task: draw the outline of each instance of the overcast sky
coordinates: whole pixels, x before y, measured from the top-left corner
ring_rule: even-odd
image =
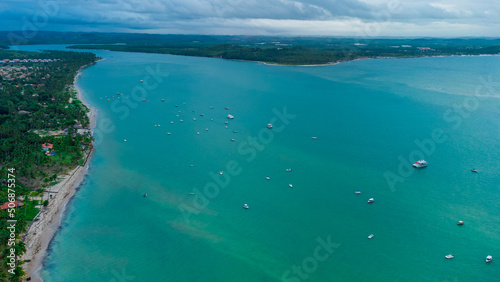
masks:
[[[161,33],[190,34],[252,35],[307,35],[342,36],[431,36],[440,37],[481,36],[500,37],[500,1],[494,0],[307,0],[162,0],[0,0],[0,30],[38,30]]]

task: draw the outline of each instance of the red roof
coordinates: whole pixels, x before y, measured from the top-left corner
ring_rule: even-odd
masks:
[[[13,208],[11,203],[10,207],[9,208],[9,204],[12,202],[7,202],[1,205],[1,209],[4,210],[10,208]],[[15,201],[14,202],[14,206],[16,207],[20,206],[20,203],[19,205],[17,200]]]
[[[42,143],[42,148],[46,148],[51,149],[53,148],[53,144],[48,143],[44,143],[43,145]]]

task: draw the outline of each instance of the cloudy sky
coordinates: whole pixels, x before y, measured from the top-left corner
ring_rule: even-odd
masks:
[[[38,30],[71,31],[126,32],[151,33],[247,35],[307,35],[344,36],[435,36],[439,37],[480,36],[500,37],[500,1],[495,0],[307,0],[138,0],[0,0],[0,30]]]

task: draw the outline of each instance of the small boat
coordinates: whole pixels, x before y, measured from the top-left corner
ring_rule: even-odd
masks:
[[[359,190],[355,191],[355,194],[361,194],[361,192],[362,191]]]
[[[488,263],[492,261],[492,256],[490,255],[489,254],[486,258],[486,263]]]
[[[427,162],[424,160],[419,160],[413,164],[413,167],[418,168],[423,168],[427,166]]]
[[[319,138],[317,137],[311,137],[311,139],[316,140]]]
[[[196,121],[196,118],[193,118],[194,121]]]
[[[243,208],[248,209],[249,207],[246,203],[245,205],[244,203]]]
[[[273,127],[272,124],[268,123],[270,124],[267,124],[267,128],[270,129],[274,128]]]
[[[200,114],[200,116],[204,116],[204,114]]]
[[[228,107],[223,108],[226,110],[227,110],[231,109]]]
[[[173,124],[175,122],[171,121],[170,123]]]
[[[291,172],[293,170],[291,169],[286,169],[286,172]]]
[[[147,197],[147,196],[146,192],[143,196],[143,197]]]
[[[153,125],[156,127],[157,127],[157,124]]]
[[[208,128],[206,128],[206,131],[208,131]]]
[[[234,130],[233,133],[238,133],[238,131]]]
[[[122,141],[127,142],[127,140],[125,139]]]
[[[268,176],[265,177],[267,178],[265,179],[270,180],[270,177]]]
[[[290,186],[288,187],[293,188],[293,185],[291,184],[288,185]]]
[[[214,109],[214,107],[212,106],[210,106],[210,109]]]
[[[161,102],[165,102],[165,99],[161,99]]]
[[[192,112],[195,112],[195,110],[192,110]]]
[[[477,170],[475,169],[471,169],[471,172],[473,172],[477,173]]]
[[[231,141],[235,142],[235,139],[231,139]]]
[[[234,116],[230,114],[228,114],[227,117],[229,119],[234,119]]]
[[[177,105],[175,105],[175,107],[180,107]]]
[[[193,167],[196,165],[192,164],[188,166]]]
[[[454,257],[451,253],[447,255],[444,257],[447,259],[453,259]]]
[[[225,126],[226,130],[228,127],[229,126]]]
[[[146,102],[146,99],[141,100],[144,102]]]
[[[368,203],[373,203],[374,202],[374,198],[370,198],[368,201]]]
[[[462,221],[460,221],[456,224],[459,225],[464,225],[464,222]]]
[[[171,135],[171,133],[169,132],[167,132],[167,135]]]
[[[189,195],[193,195],[196,194],[192,192],[190,193],[189,194]]]
[[[219,174],[222,175],[223,173],[223,171],[220,171]]]
[[[180,122],[183,122],[182,118],[181,120],[180,118]]]
[[[201,132],[197,132],[198,136],[200,133]]]
[[[368,239],[372,239],[374,236],[374,234],[370,234],[368,237]]]
[[[143,80],[140,80],[141,83],[143,83]]]

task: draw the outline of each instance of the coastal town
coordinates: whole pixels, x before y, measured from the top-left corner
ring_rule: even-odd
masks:
[[[90,128],[96,115],[78,99],[80,94],[73,84],[79,70],[83,67],[95,62],[97,58],[94,54],[56,51],[37,53],[10,51],[0,51],[0,57],[8,58],[0,60],[0,183],[2,188],[0,194],[1,216],[10,220],[1,221],[2,227],[0,234],[1,248],[11,247],[9,251],[13,255],[6,262],[7,267],[0,268],[0,276],[9,275],[11,281],[17,281],[21,278],[29,279],[35,265],[43,255],[57,224],[57,220],[64,204],[72,196],[75,186],[83,176],[83,169],[92,151],[92,138]]]

